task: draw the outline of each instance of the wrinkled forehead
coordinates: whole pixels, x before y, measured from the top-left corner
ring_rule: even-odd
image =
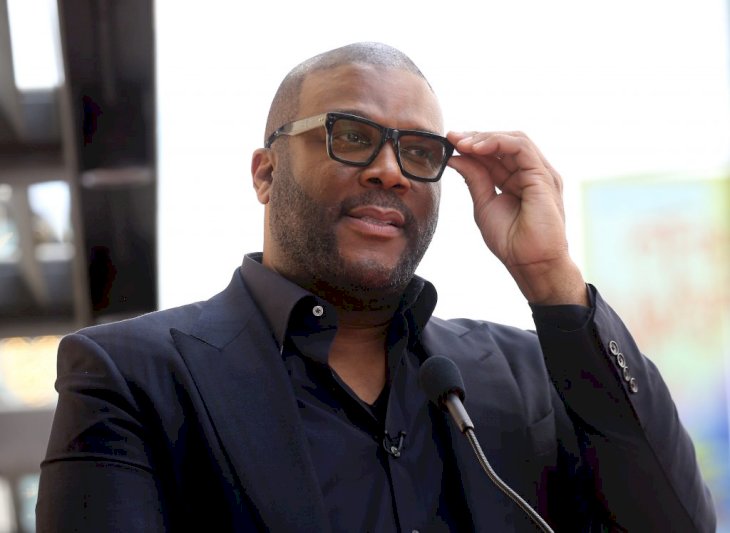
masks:
[[[412,72],[403,69],[379,66],[361,63],[352,63],[331,68],[313,71],[305,77],[301,87],[299,102],[298,118],[329,111],[344,111],[355,112],[392,127],[419,129],[443,133],[443,121],[440,105],[432,89],[424,78]]]

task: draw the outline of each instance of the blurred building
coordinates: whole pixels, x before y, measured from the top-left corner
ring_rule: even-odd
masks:
[[[55,401],[55,355],[60,336],[85,325],[122,318],[154,310],[157,304],[156,263],[156,198],[154,44],[151,0],[0,0],[0,531],[33,531],[37,473],[46,447]]]

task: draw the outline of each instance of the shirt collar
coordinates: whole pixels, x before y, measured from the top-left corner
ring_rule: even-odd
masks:
[[[292,282],[262,264],[263,253],[248,253],[244,258],[241,270],[243,280],[258,307],[268,322],[279,346],[283,344],[294,309],[300,302],[313,310],[316,305],[322,307],[322,317],[332,324],[336,324],[336,311],[332,305]],[[409,323],[410,331],[418,337],[433,313],[437,299],[435,287],[428,281],[415,275],[404,292],[398,312],[403,313]]]

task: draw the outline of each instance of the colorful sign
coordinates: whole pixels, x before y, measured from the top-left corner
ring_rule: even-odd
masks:
[[[730,433],[728,429],[730,411],[730,179],[699,179],[668,177],[591,181],[584,186],[585,232],[588,276],[628,325],[643,352],[658,366],[674,397],[680,417],[693,438],[701,468],[713,494],[720,521],[717,531],[730,531]]]

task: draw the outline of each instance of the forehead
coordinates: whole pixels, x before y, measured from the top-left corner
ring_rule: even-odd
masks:
[[[422,77],[403,69],[376,66],[358,63],[353,63],[325,70],[315,71],[305,77],[300,93],[298,118],[326,112],[339,110],[355,112],[387,126],[408,129],[421,129],[437,132],[443,132],[442,116],[438,100],[427,83]]]

